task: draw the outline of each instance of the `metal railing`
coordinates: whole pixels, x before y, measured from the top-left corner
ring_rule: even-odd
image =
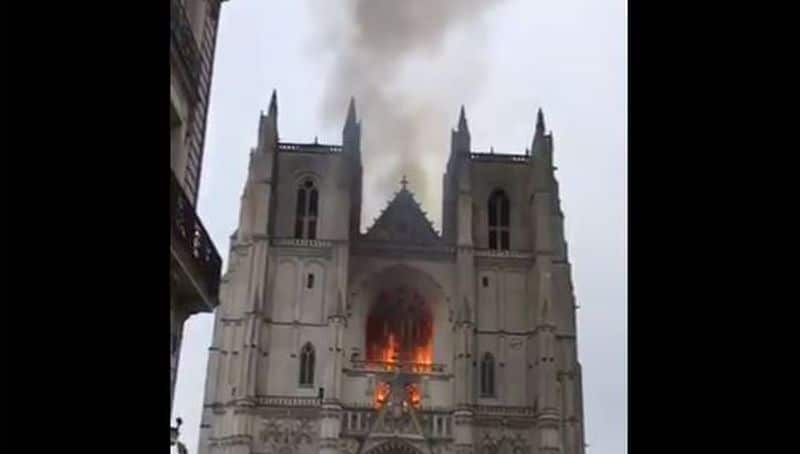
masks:
[[[189,199],[180,185],[174,173],[170,171],[171,176],[170,183],[170,217],[172,237],[191,259],[194,272],[198,273],[210,296],[216,296],[219,288],[222,261],[220,256]]]

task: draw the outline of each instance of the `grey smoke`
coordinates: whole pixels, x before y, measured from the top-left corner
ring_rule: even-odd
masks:
[[[372,224],[372,218],[398,188],[401,177],[407,174],[409,186],[436,225],[440,227],[441,197],[441,178],[449,150],[449,130],[456,124],[459,107],[478,94],[486,78],[487,71],[481,18],[503,0],[349,0],[340,2],[313,2],[317,32],[316,48],[320,56],[330,58],[330,73],[321,75],[326,87],[320,111],[327,125],[341,125],[349,98],[355,96],[358,115],[363,124],[362,150],[364,162],[364,228]]]

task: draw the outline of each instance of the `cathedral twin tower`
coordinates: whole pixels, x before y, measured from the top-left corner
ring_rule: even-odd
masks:
[[[403,187],[365,234],[360,227],[362,190],[361,127],[351,100],[340,146],[280,142],[277,129],[277,103],[274,91],[267,114],[260,118],[257,145],[251,152],[248,175],[241,201],[239,225],[232,237],[227,269],[223,279],[210,351],[200,444],[200,454],[412,453],[417,454],[584,454],[580,363],[577,359],[575,305],[557,184],[554,176],[552,135],[545,132],[543,117],[539,110],[531,149],[520,155],[472,153],[466,117],[462,108],[443,180],[443,234],[436,232],[409,190]]]

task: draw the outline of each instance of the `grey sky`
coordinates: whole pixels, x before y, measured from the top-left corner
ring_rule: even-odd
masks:
[[[409,172],[409,189],[417,193],[435,226],[440,227],[441,177],[449,148],[449,129],[455,126],[460,105],[465,103],[474,149],[518,154],[530,146],[537,107],[544,108],[546,125],[554,134],[555,156],[578,305],[579,358],[583,365],[587,452],[593,454],[627,453],[627,12],[624,0],[507,0],[490,2],[483,15],[451,25],[440,46],[404,60],[390,82],[399,95],[414,98],[413,105],[423,107],[429,127],[417,138],[414,157],[422,165],[414,169],[387,150],[365,149],[364,229],[398,186],[399,174]],[[278,89],[280,140],[339,143],[347,104],[339,106],[338,121],[331,99],[346,99],[359,93],[330,94],[340,57],[334,50],[340,47],[346,18],[323,0],[303,1],[234,0],[223,4],[217,49],[198,211],[224,259],[228,258],[228,236],[235,230],[250,148],[255,144],[259,110],[266,110],[272,88]],[[187,321],[173,414],[183,418],[182,439],[192,453],[196,453],[208,348],[212,329],[213,315],[198,315]],[[365,130],[382,131],[366,113],[381,116],[380,110],[358,109]],[[471,0],[451,3],[467,6],[482,3]]]

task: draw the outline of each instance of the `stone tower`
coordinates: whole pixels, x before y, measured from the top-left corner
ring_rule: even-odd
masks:
[[[443,233],[436,232],[404,182],[373,225],[363,233],[359,224],[362,192],[361,127],[353,100],[347,111],[341,145],[287,143],[279,141],[277,100],[274,92],[267,114],[261,116],[256,147],[251,151],[248,177],[241,200],[239,227],[232,237],[227,271],[223,278],[210,353],[200,445],[200,454],[309,454],[406,452],[416,454],[584,454],[580,366],[577,360],[575,306],[553,159],[553,142],[539,110],[532,145],[524,154],[472,153],[466,116],[462,106],[443,180]]]

